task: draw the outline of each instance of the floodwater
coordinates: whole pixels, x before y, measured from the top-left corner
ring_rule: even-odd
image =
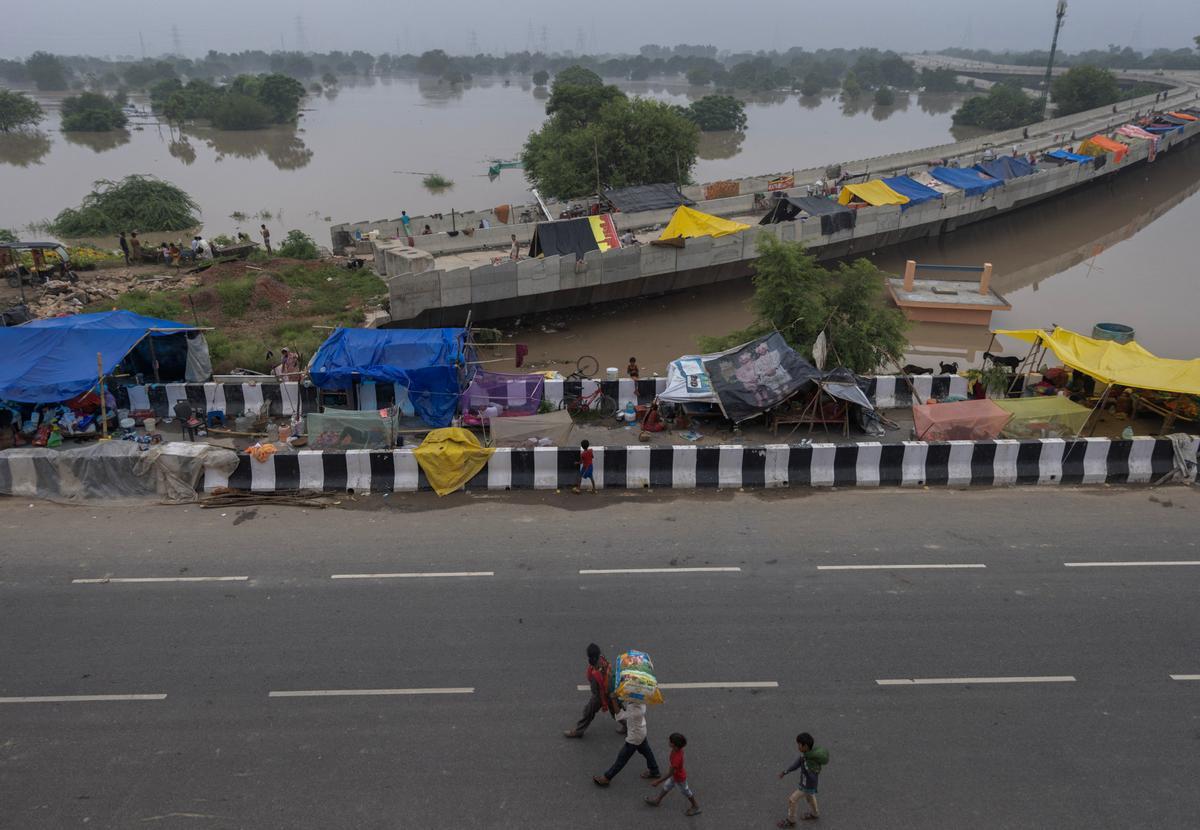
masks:
[[[68,135],[59,131],[59,95],[37,94],[48,114],[37,134],[0,135],[0,227],[19,229],[78,204],[96,179],[117,179],[131,173],[154,174],[181,186],[199,203],[208,235],[255,229],[265,220],[278,241],[289,228],[301,228],[327,246],[330,223],[423,214],[532,201],[520,170],[506,170],[493,180],[486,175],[489,159],[515,159],[529,133],[543,123],[546,90],[488,78],[458,89],[431,80],[379,79],[308,97],[298,126],[239,132],[190,127],[174,132],[148,115],[135,117],[126,132]],[[781,94],[748,98],[746,134],[706,134],[693,176],[699,182],[801,168],[874,156],[901,148],[928,146],[952,140],[950,114],[961,96],[900,96],[895,107],[846,107],[832,97],[811,99]],[[704,92],[686,85],[645,82],[625,85],[629,92],[684,105]],[[447,191],[432,193],[422,185],[423,173],[437,172],[455,182]],[[147,101],[134,98],[134,103],[148,110]]]
[[[1112,321],[1134,326],[1139,343],[1160,356],[1183,359],[1200,356],[1200,284],[1195,265],[1196,236],[1200,220],[1200,145],[1160,156],[1156,162],[1053,201],[970,226],[936,240],[926,240],[885,250],[871,257],[886,272],[899,274],[908,258],[927,264],[994,265],[993,287],[1008,299],[1014,309],[993,314],[992,328],[1066,327],[1089,335],[1095,322]],[[747,305],[753,290],[747,278],[674,295],[613,304],[528,322],[513,333],[513,340],[530,346],[528,361],[537,366],[568,368],[581,353],[595,356],[602,367],[624,367],[630,355],[637,357],[644,376],[664,374],[668,361],[697,349],[697,336],[724,334],[753,322]],[[939,361],[958,362],[960,371],[978,365],[992,341],[986,327],[923,324],[908,331],[912,346],[905,361],[937,370]],[[1027,345],[1002,337],[990,351],[1024,355]]]

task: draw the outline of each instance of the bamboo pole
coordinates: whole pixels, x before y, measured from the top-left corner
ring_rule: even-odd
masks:
[[[101,409],[101,419],[102,439],[108,440],[107,415],[106,399],[102,357],[102,353],[98,352],[97,355],[98,380]]]

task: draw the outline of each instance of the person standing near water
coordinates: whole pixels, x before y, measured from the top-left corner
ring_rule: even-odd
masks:
[[[128,242],[126,238],[126,234],[123,230],[119,235],[119,246],[122,252],[126,266],[131,264],[130,256],[130,250]]]
[[[260,232],[263,239],[267,254],[272,254],[272,250],[270,238],[270,233],[265,223],[260,225]]]

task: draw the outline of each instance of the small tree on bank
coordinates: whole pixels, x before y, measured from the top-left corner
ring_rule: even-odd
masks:
[[[900,311],[885,304],[883,273],[866,258],[839,264],[835,270],[823,267],[797,242],[782,242],[770,233],[760,233],[757,244],[758,257],[754,265],[752,309],[757,319],[750,327],[722,337],[700,337],[703,351],[722,351],[777,329],[794,349],[808,357],[819,334],[824,330],[833,361],[862,375],[899,360],[908,344],[904,333],[908,323]]]
[[[1072,68],[1052,82],[1052,96],[1055,107],[1055,114],[1059,116],[1071,114],[1109,105],[1119,100],[1121,93],[1116,77],[1112,72],[1092,65],[1083,65]]]

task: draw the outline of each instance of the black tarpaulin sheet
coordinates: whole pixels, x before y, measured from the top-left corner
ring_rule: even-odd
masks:
[[[787,344],[779,333],[775,332],[703,361],[704,369],[726,417],[735,422],[744,421],[781,403],[806,384],[821,379],[822,373],[806,361]]]
[[[625,213],[665,209],[684,205],[691,206],[695,203],[683,196],[676,185],[668,183],[660,183],[605,190],[602,195],[616,210]]]
[[[582,260],[587,252],[600,250],[591,224],[587,218],[579,218],[540,223],[536,227],[531,242],[529,253],[530,257],[574,255],[577,260]]]
[[[774,200],[769,212],[761,219],[759,224],[763,225],[795,220],[802,213],[809,216],[820,217],[822,234],[827,235],[843,230],[847,230],[855,226],[856,212],[829,199],[809,196],[785,196]]]

